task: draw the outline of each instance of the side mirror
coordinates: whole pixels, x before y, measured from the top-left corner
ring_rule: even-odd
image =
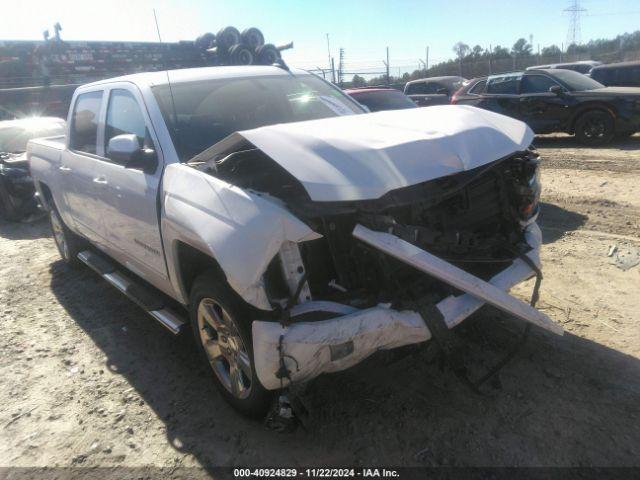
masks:
[[[154,171],[157,165],[157,157],[153,149],[143,149],[141,146],[137,136],[133,134],[122,134],[111,138],[107,146],[106,157],[128,168],[139,168],[146,172]]]
[[[564,93],[564,91],[562,87],[558,85],[554,85],[549,88],[549,92],[554,94],[558,96],[562,96]]]
[[[445,95],[449,96],[450,93],[448,89],[444,88],[440,88],[435,92],[438,94]]]
[[[137,136],[133,134],[122,134],[111,138],[108,143],[106,154],[107,158],[126,166],[135,156],[141,152],[141,148]]]

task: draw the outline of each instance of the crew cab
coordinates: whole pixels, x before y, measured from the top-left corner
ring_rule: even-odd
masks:
[[[592,145],[600,145],[608,143],[615,135],[622,136],[632,135],[640,129],[640,88],[624,87],[607,87],[584,75],[571,70],[557,69],[549,69],[499,74],[472,80],[458,91],[451,100],[453,104],[471,105],[507,115],[525,122],[538,134],[561,132],[574,134],[581,143]]]
[[[67,135],[30,141],[27,150],[35,185],[50,215],[54,240],[64,261],[73,266],[84,262],[171,331],[178,334],[190,323],[196,345],[222,395],[237,409],[249,415],[264,415],[274,391],[354,365],[376,351],[424,342],[459,323],[486,303],[557,334],[563,330],[532,306],[506,293],[509,288],[539,271],[540,231],[536,224],[540,186],[537,154],[529,148],[534,134],[523,123],[498,114],[462,105],[368,113],[341,91],[316,76],[294,69],[252,66],[193,69],[137,74],[78,87],[69,110]]]

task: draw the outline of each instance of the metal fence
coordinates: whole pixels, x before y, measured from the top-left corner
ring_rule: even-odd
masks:
[[[464,59],[463,61],[442,63],[431,68],[426,72],[426,76],[458,75],[467,78],[474,78],[502,72],[522,70],[530,66],[581,61],[586,60],[596,60],[605,63],[612,63],[622,61],[640,60],[640,50],[632,51],[614,51],[606,53],[579,53],[575,54],[559,53],[555,55],[545,56],[535,54],[524,56],[515,56],[496,58],[490,56],[473,59]]]

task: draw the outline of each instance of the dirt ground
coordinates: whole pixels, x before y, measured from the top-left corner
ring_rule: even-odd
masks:
[[[471,393],[449,372],[440,370],[429,347],[401,357],[383,352],[350,371],[323,377],[312,382],[304,396],[311,410],[311,429],[283,435],[267,430],[261,422],[243,419],[222,401],[188,344],[173,337],[92,272],[69,270],[59,259],[46,221],[30,224],[0,224],[0,466],[142,466],[287,465],[640,466],[640,265],[623,272],[607,255],[611,246],[640,248],[640,136],[598,149],[577,148],[572,138],[557,136],[536,139],[543,160],[544,201],[542,210],[544,279],[539,307],[566,328],[566,334],[559,338],[535,329],[528,343],[500,375],[501,388],[489,388],[484,396]],[[460,334],[469,345],[470,361],[484,367],[497,359],[522,326],[487,307],[463,324]],[[527,297],[532,284],[517,286],[517,294]]]

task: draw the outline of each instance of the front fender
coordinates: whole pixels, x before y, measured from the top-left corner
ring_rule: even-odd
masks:
[[[269,263],[285,241],[298,242],[319,238],[308,226],[294,216],[277,200],[257,192],[249,192],[187,165],[173,164],[166,168],[162,196],[163,201],[161,223],[168,268],[175,291],[180,293],[184,304],[189,295],[180,284],[176,253],[174,247],[177,242],[183,242],[209,255],[217,261],[224,273],[230,286],[248,303],[263,310],[271,310],[264,288],[262,277]]]

